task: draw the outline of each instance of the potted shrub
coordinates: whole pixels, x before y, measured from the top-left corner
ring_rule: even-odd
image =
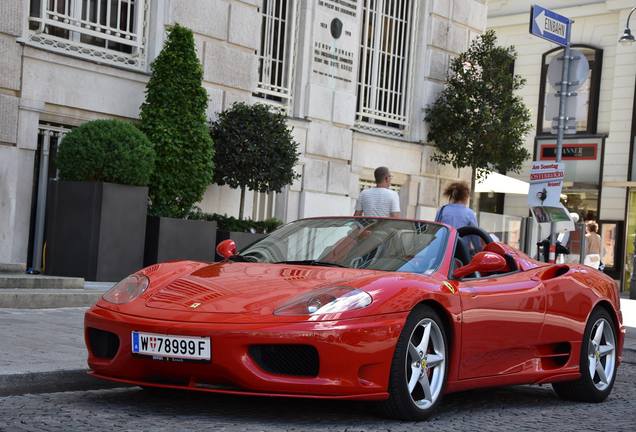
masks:
[[[257,192],[280,192],[283,187],[292,183],[297,176],[293,170],[298,161],[297,143],[293,139],[291,132],[286,123],[286,117],[279,112],[271,111],[269,106],[262,104],[249,105],[241,102],[233,104],[230,108],[220,113],[217,120],[212,124],[211,133],[215,143],[215,164],[214,181],[220,185],[227,185],[241,190],[238,219],[216,216],[219,227],[217,234],[217,242],[229,238],[235,240],[239,248],[255,241],[264,234],[258,234],[258,222],[243,221],[246,188]]]
[[[262,221],[256,221],[249,219],[238,219],[231,216],[216,214],[210,214],[199,212],[194,212],[189,216],[193,219],[213,221],[217,223],[217,229],[216,242],[217,246],[222,240],[230,239],[234,240],[239,251],[258,240],[265,237],[270,233],[282,225],[282,221],[273,218]],[[217,253],[216,260],[223,260]]]
[[[149,180],[154,169],[155,153],[147,137],[132,124],[118,120],[96,120],[84,124],[68,133],[60,146],[56,162],[60,180],[51,180],[47,211],[46,240],[46,273],[63,276],[74,276],[97,281],[116,281],[137,270],[143,264],[143,256]]]
[[[213,143],[208,131],[206,111],[208,101],[206,90],[202,87],[203,69],[196,55],[193,34],[188,28],[177,25],[170,28],[165,45],[152,66],[152,74],[146,89],[146,98],[140,113],[140,127],[146,134],[154,146],[157,156],[156,168],[149,184],[150,207],[146,235],[145,265],[172,259],[213,260],[216,231],[216,223],[212,222],[185,219],[196,202],[200,201],[206,188],[212,182],[213,158]]]

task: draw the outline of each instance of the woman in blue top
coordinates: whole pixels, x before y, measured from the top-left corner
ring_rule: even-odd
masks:
[[[468,204],[470,195],[470,190],[466,182],[454,182],[447,187],[443,194],[449,199],[449,203],[441,207],[436,213],[435,221],[447,224],[456,228],[460,228],[466,226],[478,226],[475,213],[472,209],[468,208]],[[469,250],[471,256],[482,249],[481,241],[479,237],[471,235],[462,239]]]
[[[435,221],[447,224],[459,229],[464,226],[478,226],[475,213],[472,209],[468,208],[468,204],[470,195],[470,190],[466,182],[454,182],[447,187],[443,194],[449,199],[449,203],[441,207],[436,213]]]

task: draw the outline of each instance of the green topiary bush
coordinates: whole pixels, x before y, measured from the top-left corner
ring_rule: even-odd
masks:
[[[263,221],[256,221],[249,219],[238,219],[234,217],[215,213],[211,214],[202,212],[197,210],[192,212],[188,217],[189,219],[213,221],[217,222],[217,228],[220,230],[239,232],[264,233],[269,233],[275,230],[283,224],[283,222],[275,218],[271,218]]]
[[[95,120],[84,124],[66,134],[59,148],[56,162],[61,180],[80,181],[95,181],[117,183],[126,185],[143,186],[148,185],[155,166],[155,152],[148,138],[132,124],[121,120]]]
[[[141,122],[140,127],[146,134],[154,146],[157,154],[156,168],[150,184],[150,213],[157,216],[181,218],[187,216],[196,202],[200,201],[208,185],[212,182],[213,164],[213,143],[208,131],[206,111],[208,101],[206,90],[202,87],[203,69],[196,55],[193,34],[189,29],[175,24],[170,30],[163,49],[152,65],[152,74],[146,89],[146,98],[141,108],[140,118]]]
[[[249,105],[241,102],[233,104],[230,108],[220,113],[217,121],[213,123],[211,132],[216,144],[214,181],[220,185],[226,184],[233,188],[241,188],[239,219],[243,217],[245,193],[246,188],[259,192],[280,191],[283,187],[292,183],[297,176],[293,170],[298,161],[297,143],[293,139],[291,132],[286,123],[286,117],[281,113],[271,111],[267,105],[261,104]]]

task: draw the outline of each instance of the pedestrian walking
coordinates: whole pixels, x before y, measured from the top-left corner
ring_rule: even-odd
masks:
[[[468,208],[468,204],[470,195],[470,190],[466,182],[461,181],[452,183],[445,189],[443,194],[448,198],[449,203],[441,207],[437,212],[435,217],[435,221],[447,224],[456,228],[460,228],[466,226],[478,226],[475,213],[472,209]]]
[[[586,224],[586,231],[585,254],[584,264],[591,267],[598,269],[601,264],[601,236],[597,233],[598,229],[598,225],[592,221]]]
[[[385,217],[389,217],[396,218],[400,217],[400,208],[399,197],[397,193],[389,188],[391,183],[392,176],[388,168],[383,166],[375,169],[374,174],[376,186],[362,191],[357,201],[354,216]]]

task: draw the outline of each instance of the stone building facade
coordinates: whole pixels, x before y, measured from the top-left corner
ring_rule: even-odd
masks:
[[[486,26],[486,6],[482,0],[4,0],[0,5],[0,262],[26,262],[29,252],[38,189],[36,179],[43,150],[49,148],[52,161],[66,131],[88,120],[100,118],[137,119],[149,76],[149,66],[162,47],[166,27],[175,22],[193,29],[199,57],[204,67],[204,85],[209,95],[209,119],[236,101],[268,103],[286,112],[301,154],[298,170],[302,177],[280,194],[248,194],[245,213],[259,220],[272,215],[286,221],[308,216],[352,214],[358,192],[372,181],[374,167],[388,165],[394,175],[395,188],[399,190],[403,216],[429,218],[434,214],[444,184],[459,177],[469,179],[471,173],[439,166],[429,160],[434,148],[426,143],[425,107],[435,99],[444,85],[450,57],[462,51]],[[199,206],[204,211],[237,215],[239,191],[211,185]]]

